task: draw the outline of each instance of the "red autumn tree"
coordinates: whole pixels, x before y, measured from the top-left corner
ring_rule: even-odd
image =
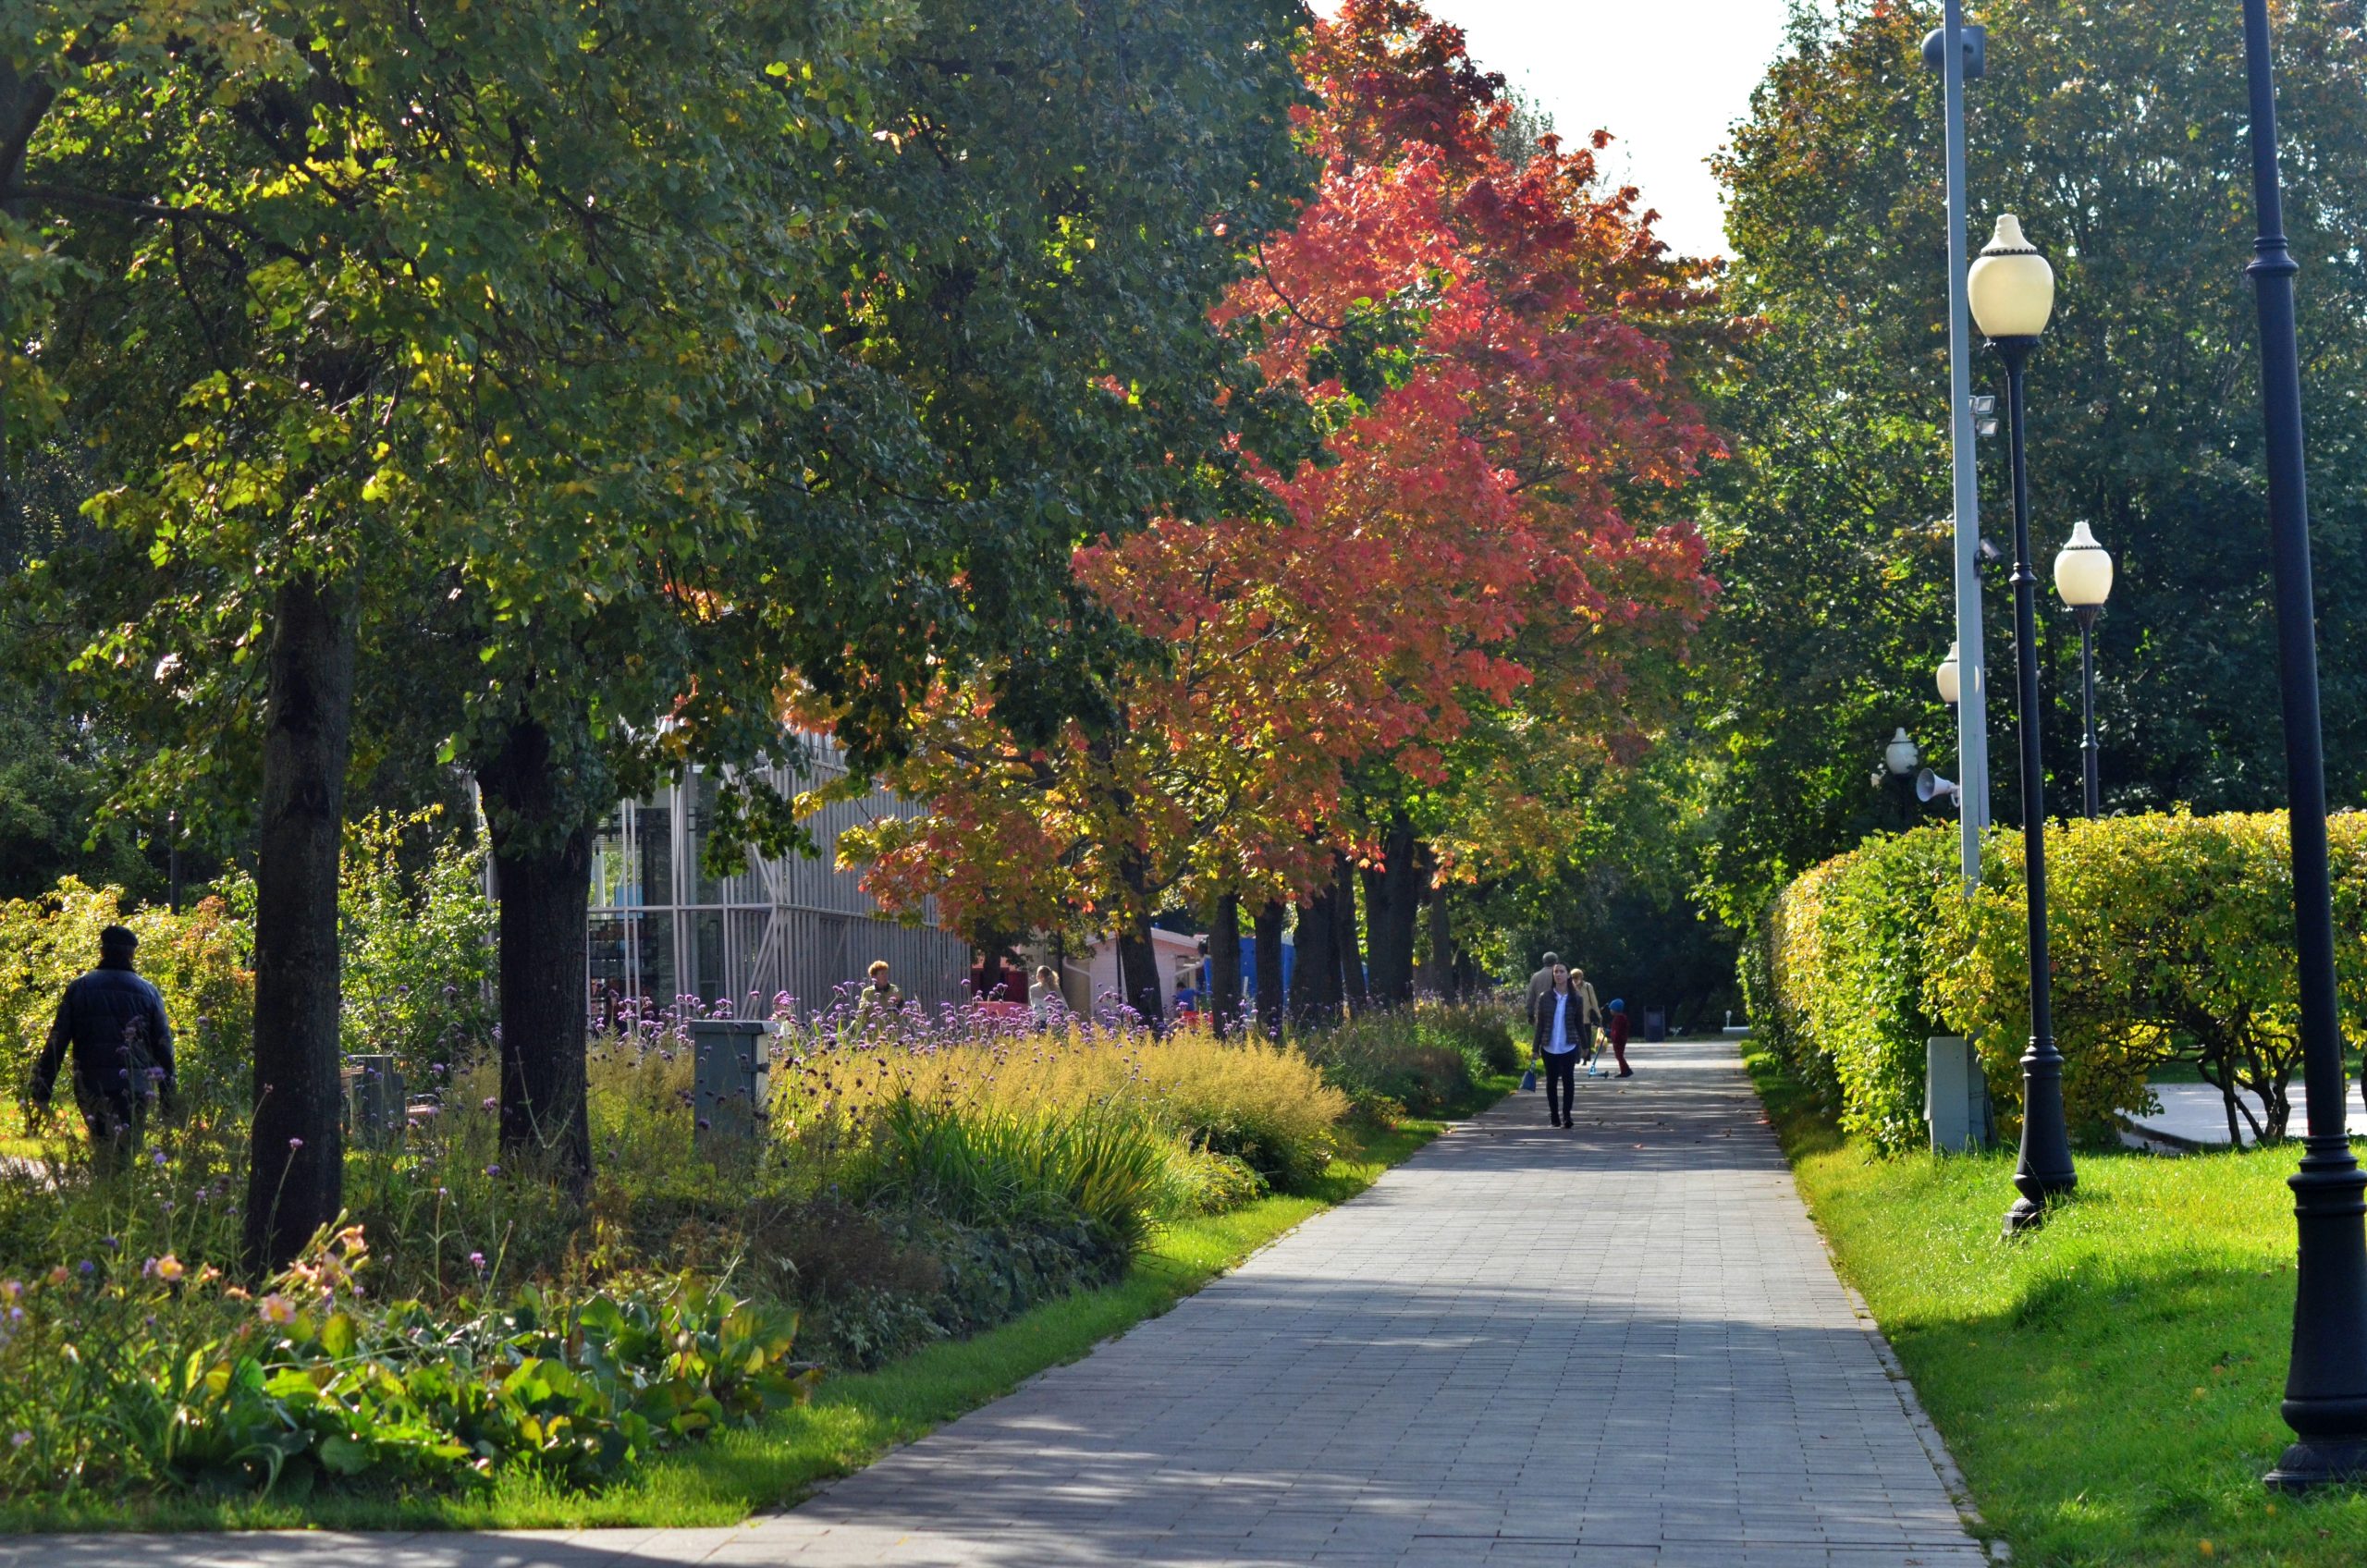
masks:
[[[945,692],[897,786],[931,803],[931,814],[857,839],[876,891],[893,905],[934,895],[956,920],[1006,931],[1085,924],[1119,928],[1129,1001],[1157,1006],[1146,924],[1160,905],[1302,897],[1302,952],[1345,852],[1367,864],[1377,958],[1389,922],[1387,991],[1411,988],[1413,859],[1421,856],[1411,800],[1550,823],[1550,815],[1460,787],[1518,777],[1504,751],[1633,756],[1659,717],[1662,683],[1713,594],[1693,528],[1664,517],[1668,497],[1716,447],[1686,395],[1684,352],[1711,305],[1703,266],[1669,256],[1631,191],[1602,187],[1591,146],[1569,152],[1550,138],[1517,158],[1497,149],[1507,112],[1499,80],[1472,65],[1459,33],[1404,0],[1355,0],[1318,30],[1301,62],[1319,100],[1302,127],[1321,183],[1293,230],[1268,238],[1218,314],[1251,340],[1268,378],[1304,396],[1325,434],[1322,459],[1262,476],[1274,505],[1265,516],[1168,518],[1078,555],[1077,576],[1117,621],[1159,652],[1123,665],[1107,693],[1113,719],[1043,750],[1017,746],[972,692]]]

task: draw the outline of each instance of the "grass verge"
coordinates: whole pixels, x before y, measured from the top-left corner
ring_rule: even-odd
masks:
[[[937,1344],[877,1371],[827,1379],[809,1405],[782,1413],[762,1425],[660,1456],[607,1490],[568,1494],[513,1474],[477,1500],[360,1493],[249,1500],[174,1499],[138,1508],[101,1501],[22,1501],[0,1507],[0,1533],[80,1529],[187,1530],[270,1528],[576,1528],[607,1525],[668,1527],[733,1525],[756,1511],[793,1501],[824,1481],[852,1472],[1050,1367],[1080,1359],[1102,1341],[1161,1313],[1308,1218],[1355,1195],[1444,1130],[1443,1119],[1349,1132],[1342,1150],[1307,1194],[1269,1197],[1233,1211],[1165,1227],[1122,1280],[1056,1300],[970,1340]],[[1459,1116],[1483,1108],[1515,1086],[1515,1077],[1490,1078]]]
[[[2011,1545],[2015,1562],[2064,1568],[2198,1563],[2351,1568],[2367,1560],[2367,1494],[2354,1491],[2299,1500],[2270,1495],[2259,1481],[2291,1436],[2277,1415],[2291,1329],[2295,1242],[2287,1178],[2298,1164],[2298,1147],[2167,1158],[2128,1151],[2081,1151],[2078,1196],[2036,1234],[2011,1245],[1999,1241],[2000,1219],[2012,1198],[2013,1154],[1876,1160],[1843,1139],[1828,1111],[1765,1050],[1746,1044],[1746,1058],[1809,1204],[1848,1280],[1864,1296],[1961,1468],[1987,1527]]]

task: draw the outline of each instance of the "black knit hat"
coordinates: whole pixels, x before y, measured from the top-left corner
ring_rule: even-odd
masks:
[[[139,937],[135,932],[120,925],[109,925],[100,932],[100,948],[103,954],[132,954],[139,943]]]

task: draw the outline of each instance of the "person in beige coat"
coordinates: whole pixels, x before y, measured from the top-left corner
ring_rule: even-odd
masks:
[[[1602,1024],[1603,1013],[1594,987],[1587,980],[1583,970],[1573,967],[1570,972],[1570,983],[1580,1002],[1578,1037],[1581,1065],[1591,1067],[1598,1034]]]

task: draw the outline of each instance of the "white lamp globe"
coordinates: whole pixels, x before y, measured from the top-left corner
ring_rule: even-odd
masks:
[[[1968,280],[1971,312],[1981,332],[1991,339],[2036,337],[2043,332],[2052,312],[2055,280],[2050,264],[2024,237],[2017,214],[2007,214],[1998,216],[1993,237],[1970,268]]]
[[[1884,750],[1885,765],[1894,776],[1904,777],[1913,773],[1919,764],[1919,753],[1903,727],[1898,727]]]
[[[2075,609],[2101,608],[2109,596],[2114,582],[2114,563],[2111,555],[2094,538],[2087,521],[2076,521],[2073,533],[2054,559],[2054,580],[2058,593],[2066,605]]]
[[[1946,655],[1935,670],[1935,683],[1944,703],[1953,705],[1960,702],[1961,689],[1959,643],[1952,642]]]

